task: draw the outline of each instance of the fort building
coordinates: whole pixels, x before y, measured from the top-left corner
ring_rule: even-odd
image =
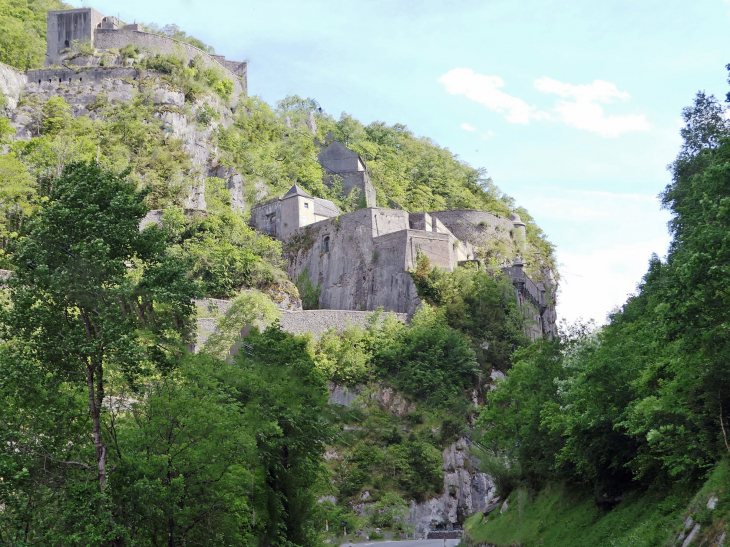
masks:
[[[340,178],[344,195],[349,196],[356,188],[360,195],[360,201],[363,207],[374,207],[376,203],[376,196],[375,189],[370,180],[370,175],[364,160],[356,153],[335,140],[321,151],[318,157],[319,162],[325,172],[324,181],[330,187],[338,177]]]
[[[224,72],[233,82],[239,92],[247,93],[247,63],[228,60],[223,56],[208,53],[192,45],[167,36],[145,32],[139,24],[125,25],[115,17],[105,16],[92,8],[81,8],[77,9],[48,11],[47,16],[47,48],[44,67],[54,67],[62,65],[77,46],[87,44],[98,50],[120,49],[126,45],[131,44],[154,53],[169,54],[184,54],[188,63],[196,59],[207,66],[216,66],[222,68]]]
[[[494,238],[507,238],[518,253],[525,249],[525,225],[517,214],[504,218],[489,212],[470,210],[411,213],[403,210],[369,206],[341,215],[332,202],[312,197],[295,184],[283,196],[268,200],[252,208],[250,224],[256,229],[284,241],[288,267],[288,276],[300,286],[307,283],[318,296],[318,308],[331,310],[373,311],[379,309],[412,315],[421,303],[409,270],[415,269],[418,254],[426,255],[432,265],[450,271],[468,262],[478,262],[474,247]],[[518,257],[502,270],[513,282],[518,302],[526,314],[534,319],[528,331],[532,338],[553,333],[555,328],[555,309],[552,303],[553,284],[536,284],[524,272],[522,260]],[[325,172],[368,173],[363,159],[338,142],[333,142],[319,157],[330,166]],[[368,177],[355,178],[351,188],[372,188],[372,203],[376,193]]]

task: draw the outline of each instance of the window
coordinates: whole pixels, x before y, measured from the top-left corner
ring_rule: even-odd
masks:
[[[325,236],[323,239],[323,252],[329,252],[330,248],[329,250],[330,237],[329,236]]]
[[[305,202],[304,204],[304,208],[308,209],[309,207],[309,203]]]

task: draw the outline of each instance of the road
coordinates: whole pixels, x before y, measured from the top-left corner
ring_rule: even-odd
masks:
[[[412,540],[390,541],[373,541],[361,543],[354,543],[346,542],[340,545],[343,547],[422,547],[444,547],[444,539],[429,539],[427,540]],[[455,547],[460,543],[461,539],[447,539],[445,543],[446,547]]]

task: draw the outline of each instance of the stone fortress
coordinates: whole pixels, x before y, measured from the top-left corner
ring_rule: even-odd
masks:
[[[116,17],[106,17],[92,8],[80,8],[67,10],[49,11],[47,15],[47,47],[44,66],[48,68],[27,71],[29,82],[64,82],[83,81],[83,77],[97,79],[110,76],[109,70],[77,72],[72,68],[74,64],[74,49],[84,44],[99,50],[120,49],[129,43],[152,52],[164,54],[183,53],[188,62],[197,60],[207,66],[219,67],[234,84],[234,95],[247,94],[247,63],[228,60],[222,55],[210,54],[190,44],[165,36],[143,31],[139,24],[123,25]],[[136,77],[136,70],[131,67],[119,67],[127,70],[118,71],[117,77]]]
[[[250,223],[255,229],[285,242],[289,277],[300,285],[302,281],[310,283],[318,295],[320,309],[366,311],[382,310],[413,315],[420,304],[415,285],[409,271],[415,269],[418,253],[425,254],[433,265],[449,271],[469,262],[479,262],[474,248],[493,232],[509,238],[517,252],[523,251],[526,243],[525,225],[516,213],[506,219],[488,212],[472,210],[413,213],[398,209],[389,209],[375,206],[375,193],[364,159],[335,140],[323,148],[318,158],[323,168],[325,184],[332,185],[335,176],[341,177],[343,193],[357,192],[364,208],[342,215],[331,201],[313,197],[295,185],[281,197],[268,200],[252,208]],[[555,283],[535,283],[525,274],[522,260],[517,256],[510,266],[503,268],[503,272],[512,279],[519,304],[534,321],[528,330],[532,338],[555,333],[555,307],[551,300]]]
[[[296,185],[283,195],[258,204],[251,209],[251,224],[262,232],[284,241],[289,261],[288,274],[293,281],[306,280],[319,291],[319,310],[301,310],[301,301],[276,301],[282,310],[281,327],[288,332],[317,335],[333,327],[340,330],[349,324],[365,326],[378,306],[395,313],[398,321],[407,322],[419,304],[415,286],[408,270],[414,267],[418,252],[425,253],[433,264],[449,271],[475,259],[475,250],[497,240],[519,254],[525,243],[525,225],[516,214],[507,219],[485,211],[463,210],[416,213],[376,206],[376,195],[365,160],[342,144],[329,141],[318,156],[326,185],[340,184],[345,195],[355,197],[360,209],[342,215],[331,201],[312,197]],[[168,132],[181,140],[200,178],[190,191],[184,208],[195,211],[205,210],[205,176],[223,178],[231,195],[231,207],[238,212],[246,211],[243,176],[220,162],[211,138],[211,128],[200,128],[192,119],[202,102],[191,105],[192,115],[181,111],[186,104],[184,95],[140,68],[126,64],[118,56],[74,55],[76,44],[88,44],[98,50],[118,49],[132,43],[149,53],[184,53],[187,59],[221,68],[234,84],[234,97],[247,93],[247,65],[225,59],[168,37],[144,32],[136,25],[125,25],[90,8],[49,12],[47,55],[44,69],[22,71],[0,64],[0,94],[6,99],[5,112],[16,132],[14,140],[30,140],[33,135],[33,107],[22,103],[22,98],[40,102],[60,96],[69,103],[73,117],[98,115],[87,107],[104,93],[113,101],[130,102],[143,84],[158,108],[158,121]],[[459,513],[470,514],[492,504],[496,493],[491,478],[477,470],[466,449],[468,442],[463,438],[443,451],[444,494],[420,503],[411,502],[409,521],[420,535],[434,522],[456,524]],[[502,271],[511,279],[520,305],[535,319],[529,333],[534,337],[553,334],[555,328],[554,283],[548,275],[544,285],[532,281],[524,272],[522,261],[518,257]],[[372,396],[391,412],[405,412],[403,398],[384,387]],[[350,406],[358,391],[332,385],[330,403]],[[232,122],[230,110],[215,97],[201,98],[220,111],[223,125]],[[212,318],[198,318],[200,331],[211,333],[217,322]],[[207,299],[203,304],[223,313],[230,302]],[[151,211],[144,222],[160,222],[163,211]],[[308,123],[314,139],[314,118]],[[0,281],[11,273],[0,271]],[[114,63],[101,66],[100,58]]]

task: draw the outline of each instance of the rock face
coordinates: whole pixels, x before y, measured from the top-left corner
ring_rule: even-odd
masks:
[[[468,453],[468,444],[466,439],[462,438],[443,451],[444,492],[440,497],[431,499],[421,503],[411,502],[408,524],[414,526],[417,534],[421,534],[428,530],[433,524],[456,524],[462,521],[466,517],[478,511],[483,511],[496,496],[494,482],[488,475],[475,470],[473,458]]]
[[[130,103],[138,94],[154,105],[161,125],[169,135],[180,139],[193,165],[193,169],[187,174],[192,181],[183,205],[187,210],[204,210],[208,207],[205,198],[205,177],[217,176],[224,179],[231,196],[231,208],[238,213],[245,210],[243,177],[232,169],[220,165],[216,149],[211,142],[213,134],[217,126],[229,127],[233,120],[233,113],[218,96],[204,96],[191,105],[186,105],[184,94],[151,72],[132,67],[124,67],[116,57],[106,56],[106,67],[96,66],[90,61],[79,58],[80,67],[30,70],[25,74],[0,63],[0,92],[6,100],[5,108],[15,130],[15,140],[29,140],[38,134],[38,114],[32,104],[37,101],[46,101],[53,97],[62,97],[71,107],[69,113],[75,117],[87,116],[91,119],[98,119],[99,115],[94,107],[102,97],[109,102]],[[212,108],[218,113],[220,119],[211,121],[206,125],[195,122],[201,110]],[[21,95],[26,99],[26,106],[18,107]]]
[[[10,110],[17,108],[19,98],[27,82],[27,75],[18,72],[6,65],[0,63],[0,93],[7,99],[6,108]]]

